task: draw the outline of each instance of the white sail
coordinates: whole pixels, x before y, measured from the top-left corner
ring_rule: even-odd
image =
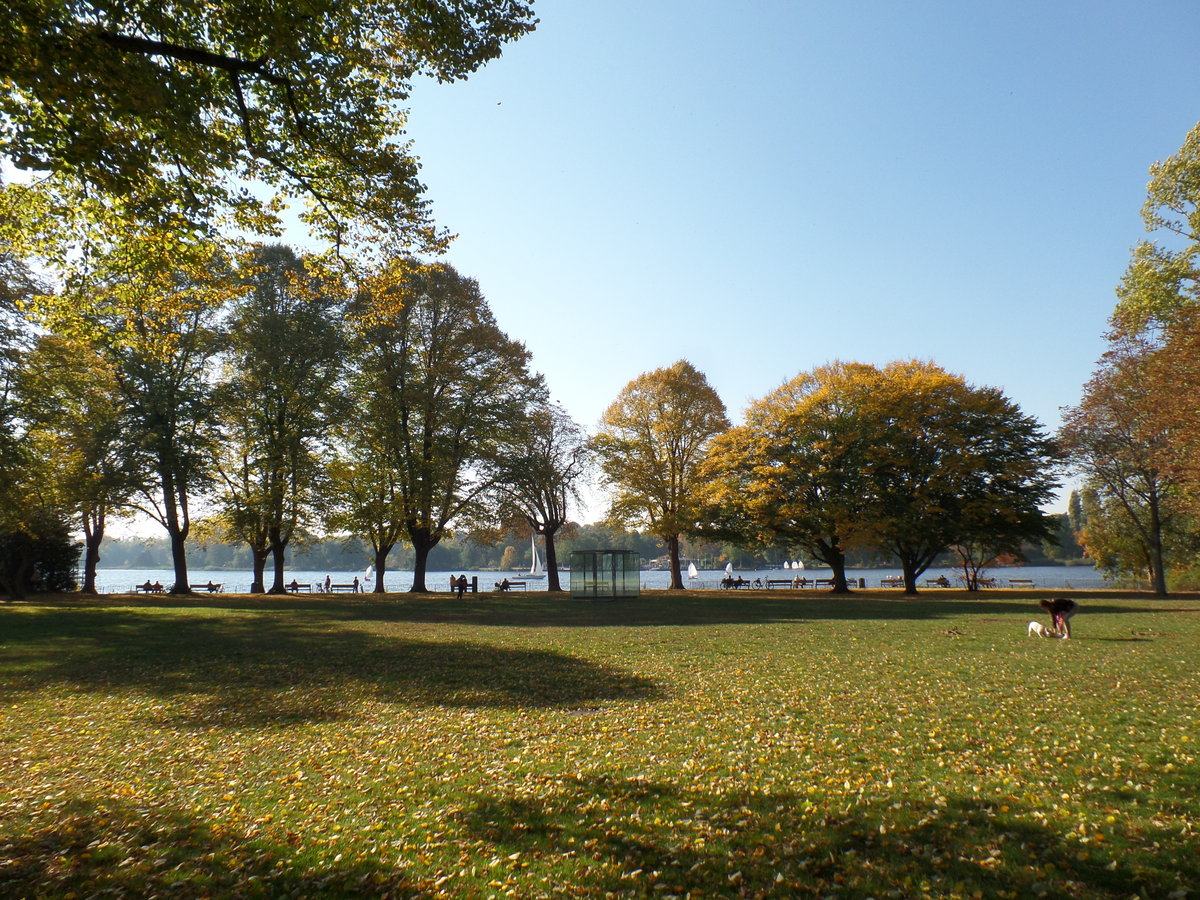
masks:
[[[733,570],[732,562],[728,562],[725,568],[725,574],[728,576],[732,576]]]
[[[363,582],[369,582],[373,578],[374,574],[374,568],[373,564],[369,564],[364,574]]]
[[[529,573],[525,576],[528,578],[540,578],[545,577],[542,561],[538,554],[536,543],[536,534],[531,537],[531,567]]]
[[[798,569],[804,569],[804,565],[802,561],[797,560],[793,564],[793,568]]]
[[[698,571],[696,566],[694,562],[689,563],[688,570],[688,579],[694,579],[698,578]]]
[[[783,567],[785,570],[790,568],[790,562],[785,560],[783,564]]]

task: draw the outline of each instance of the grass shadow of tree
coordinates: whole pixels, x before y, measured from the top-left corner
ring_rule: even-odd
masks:
[[[355,703],[364,699],[401,704],[471,707],[575,707],[615,700],[658,698],[661,687],[646,678],[552,650],[504,647],[469,641],[427,641],[271,615],[229,616],[149,616],[127,611],[55,611],[27,618],[5,640],[16,651],[7,659],[0,697],[38,690],[55,683],[97,693],[132,691],[174,701],[163,715],[173,725],[261,727],[336,720],[353,714]]]
[[[480,796],[458,816],[468,840],[492,844],[500,855],[515,853],[569,866],[582,873],[569,895],[577,897],[646,896],[796,896],[881,897],[885,896],[1080,897],[1180,896],[1180,887],[1195,883],[1200,870],[1187,842],[1164,827],[1158,832],[1113,836],[1114,843],[1129,841],[1158,848],[1154,867],[1124,864],[1120,854],[1071,840],[1034,809],[1011,803],[1000,807],[966,795],[903,805],[882,800],[831,811],[794,792],[759,795],[710,794],[643,780],[570,779],[547,798]]]
[[[404,867],[363,860],[325,864],[306,854],[301,836],[291,834],[275,838],[230,826],[208,824],[177,810],[135,808],[115,799],[90,802],[74,800],[59,811],[53,825],[35,826],[7,840],[0,837],[0,895],[8,897],[241,897],[425,897],[433,894],[419,887]]]

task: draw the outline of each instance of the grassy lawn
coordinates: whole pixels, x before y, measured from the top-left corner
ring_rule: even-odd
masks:
[[[116,598],[25,603],[0,608],[0,896],[495,897],[1193,897],[1200,882],[1200,711],[1200,600],[1082,593],[1071,642],[1027,638],[1038,592],[1004,591],[975,600],[950,591],[911,600],[869,591],[844,600],[811,593],[651,594],[638,601],[593,603],[529,596],[388,599]]]

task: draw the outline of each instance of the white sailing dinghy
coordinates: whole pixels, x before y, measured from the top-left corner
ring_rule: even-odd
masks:
[[[688,579],[694,579],[698,578],[698,571],[696,566],[694,562],[690,562],[688,568]]]
[[[531,536],[531,557],[532,559],[530,571],[524,577],[527,579],[538,579],[546,577],[542,560],[538,554],[536,543],[536,535]]]

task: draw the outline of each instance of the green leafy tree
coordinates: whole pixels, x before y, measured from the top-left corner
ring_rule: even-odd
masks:
[[[340,461],[334,472],[345,501],[338,521],[348,530],[368,538],[375,553],[376,591],[382,591],[387,552],[402,535],[411,544],[415,553],[413,591],[425,592],[428,556],[454,522],[464,525],[496,517],[490,501],[506,460],[525,437],[529,410],[545,400],[543,381],[529,371],[529,351],[500,330],[477,284],[445,264],[399,259],[388,266],[363,288],[352,309],[354,328],[350,346],[349,404],[338,431]]]
[[[344,338],[338,323],[341,317],[340,293],[330,281],[306,269],[303,261],[287,246],[259,247],[247,260],[243,278],[250,289],[235,299],[225,324],[224,379],[215,399],[223,427],[218,458],[220,519],[227,531],[249,545],[255,569],[251,591],[264,591],[264,566],[269,555],[274,564],[271,593],[284,593],[285,553],[294,536],[308,532],[320,521],[320,490],[324,482],[323,458],[338,396]]]
[[[1200,124],[1188,133],[1183,145],[1176,154],[1152,166],[1142,218],[1153,239],[1140,242],[1135,248],[1118,290],[1119,299],[1114,319],[1119,329],[1135,335],[1150,326],[1171,324],[1182,310],[1195,307],[1200,300]]]
[[[263,231],[276,225],[280,199],[303,196],[309,201],[305,216],[318,234],[337,243],[347,238],[348,223],[362,223],[370,234],[386,234],[431,247],[442,241],[431,229],[414,159],[403,139],[406,102],[414,75],[450,81],[465,77],[536,25],[529,3],[518,0],[311,0],[297,5],[258,0],[170,3],[142,0],[10,0],[0,26],[0,154],[20,168],[43,173],[34,186],[17,190],[14,205],[30,213],[22,228],[31,235],[75,209],[92,221],[129,216],[164,227],[171,219],[181,232],[215,220]],[[262,183],[274,190],[266,200],[244,185]]]
[[[698,472],[710,442],[730,426],[724,405],[703,374],[683,359],[670,366],[645,373],[627,384],[603,415],[600,429],[593,442],[602,474],[612,494],[610,519],[646,528],[666,543],[670,559],[671,589],[683,589],[679,547],[680,535],[696,530],[700,515]]]

